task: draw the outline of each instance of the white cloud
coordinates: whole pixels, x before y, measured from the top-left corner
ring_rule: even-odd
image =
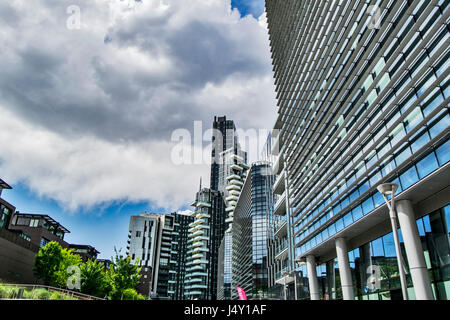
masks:
[[[0,174],[12,183],[23,181],[39,194],[53,198],[71,210],[115,200],[148,201],[155,205],[173,210],[189,204],[197,191],[200,174],[205,182],[209,179],[208,165],[175,166],[170,159],[172,145],[170,139],[172,131],[179,128],[193,129],[193,120],[203,120],[204,131],[210,127],[214,115],[226,115],[242,128],[270,128],[276,116],[275,99],[267,34],[264,14],[258,21],[249,15],[242,19],[226,0],[149,0],[140,2],[131,8],[116,5],[121,1],[87,0],[77,1],[81,11],[81,30],[66,29],[67,8],[73,2],[62,0],[39,0],[28,2],[16,1],[0,3],[0,17],[6,22],[0,31],[0,114],[0,146]]]

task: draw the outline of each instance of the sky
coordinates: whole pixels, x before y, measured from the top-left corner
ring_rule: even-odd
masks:
[[[70,243],[94,245],[101,253],[99,258],[111,258],[115,247],[125,250],[130,216],[145,212],[168,213],[189,209],[202,176],[204,186],[209,184],[209,165],[207,161],[178,163],[174,133],[183,130],[193,135],[189,145],[194,156],[199,153],[205,160],[210,153],[208,132],[214,116],[226,115],[244,130],[271,129],[276,117],[276,101],[263,1],[225,0],[35,0],[14,0],[0,3],[0,151],[0,177],[15,189],[3,191],[2,197],[22,212],[48,214],[71,231],[64,239]],[[200,145],[195,144],[195,122],[201,122]]]

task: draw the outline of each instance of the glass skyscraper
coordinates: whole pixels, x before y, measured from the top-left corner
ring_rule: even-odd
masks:
[[[253,299],[263,298],[267,297],[268,289],[268,248],[267,244],[268,236],[268,209],[266,195],[271,192],[270,187],[267,181],[271,176],[271,167],[270,163],[264,162],[255,162],[251,167],[235,210],[235,216],[233,224],[232,237],[233,241],[232,246],[232,287],[240,286],[244,289],[248,298]],[[236,290],[232,290],[232,298],[237,299],[238,295]]]
[[[399,185],[396,195],[396,207],[405,257],[410,298],[423,299],[441,299],[448,296],[450,276],[444,264],[431,264],[431,256],[445,257],[449,255],[447,213],[450,175],[449,108],[450,81],[449,66],[449,1],[404,1],[386,0],[326,1],[266,0],[266,7],[278,103],[278,117],[275,127],[281,133],[274,137],[273,144],[279,146],[275,169],[276,178],[274,190],[280,196],[273,212],[286,218],[287,275],[296,270],[295,295],[297,299],[398,299],[400,286],[397,265],[393,262],[388,209],[376,186],[390,181]],[[424,240],[419,221],[430,215],[437,219],[433,233],[446,234],[430,246]],[[370,273],[370,278],[382,287],[364,282],[365,273]],[[388,239],[381,252],[379,242]]]

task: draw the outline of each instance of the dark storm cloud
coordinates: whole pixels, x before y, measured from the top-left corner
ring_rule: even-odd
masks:
[[[77,31],[58,30],[52,23],[62,24],[67,17],[61,12],[64,7],[60,2],[51,20],[44,20],[36,27],[41,31],[35,33],[33,28],[9,30],[13,33],[24,32],[36,40],[34,46],[20,47],[21,43],[14,43],[12,35],[9,49],[18,57],[14,62],[2,59],[0,66],[8,71],[0,73],[0,92],[6,106],[31,121],[62,134],[77,135],[89,134],[111,141],[157,139],[169,140],[173,130],[179,128],[191,129],[193,120],[204,120],[210,122],[209,106],[196,104],[194,96],[208,84],[220,84],[234,74],[239,73],[249,79],[259,77],[267,73],[268,67],[263,59],[258,59],[246,46],[252,39],[236,35],[238,26],[226,25],[222,22],[201,21],[201,17],[195,17],[174,28],[169,26],[170,19],[178,13],[172,8],[160,15],[139,15],[135,18],[122,21],[107,29],[97,38],[90,39],[94,46],[81,52],[76,46],[83,46],[82,39],[73,36]],[[156,71],[157,67],[140,70],[134,66],[129,68],[126,60],[119,64],[110,58],[114,53],[133,48],[143,55],[147,55],[153,59],[164,58],[170,64],[166,70]],[[16,10],[3,3],[0,14],[13,16],[20,20]],[[97,10],[95,6],[82,2],[82,13]],[[38,8],[45,6],[48,2],[40,0]],[[83,37],[89,37],[89,30],[84,32]],[[48,35],[40,32],[48,28]],[[60,48],[53,41],[63,43]],[[46,10],[52,11],[51,7],[47,5]]]

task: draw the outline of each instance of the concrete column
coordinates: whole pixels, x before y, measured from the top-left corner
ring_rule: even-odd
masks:
[[[343,300],[354,300],[354,293],[352,277],[350,267],[348,256],[347,241],[343,238],[338,238],[335,242],[338,261],[339,267],[339,272],[340,276],[343,295]]]
[[[417,300],[434,300],[429,274],[427,269],[422,246],[418,231],[414,212],[412,204],[410,200],[401,200],[396,203],[397,214],[406,251],[409,267],[414,288],[415,294]]]
[[[317,277],[316,264],[315,257],[312,255],[310,255],[306,257],[307,261],[307,267],[309,286],[311,300],[320,300],[319,286]]]

